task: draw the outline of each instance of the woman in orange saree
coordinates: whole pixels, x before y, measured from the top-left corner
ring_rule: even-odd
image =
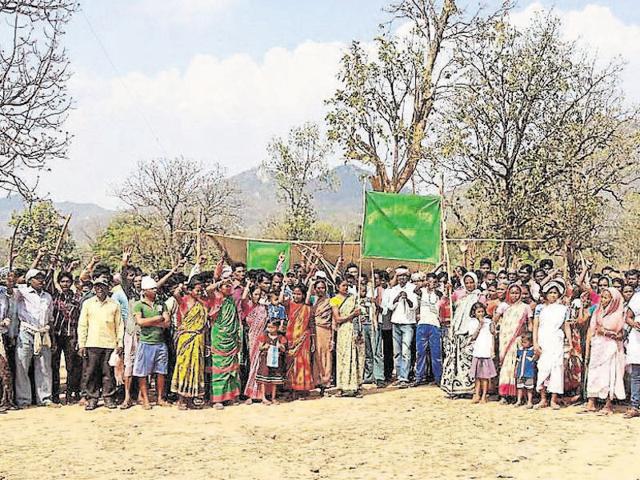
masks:
[[[299,392],[308,392],[314,388],[311,358],[314,329],[312,322],[311,307],[305,299],[305,287],[297,284],[293,289],[291,301],[285,302],[288,321],[286,335],[288,345],[287,356],[287,367],[286,384],[293,392],[294,400]]]

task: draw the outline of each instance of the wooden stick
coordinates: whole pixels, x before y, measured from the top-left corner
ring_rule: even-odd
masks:
[[[72,216],[70,213],[66,218],[61,231],[58,238],[56,246],[54,251],[54,255],[58,255],[59,254],[62,247],[62,244],[63,240],[68,228],[70,220]]]
[[[359,263],[358,270],[359,272],[357,288],[357,302],[358,308],[361,303],[360,298],[360,294],[359,290],[362,277],[362,270],[363,250],[362,252],[364,226],[366,218],[366,176],[362,182],[362,219],[360,232],[359,251]],[[352,261],[353,259],[353,248],[352,250]]]
[[[13,233],[11,238],[10,245],[8,263],[9,272],[13,270],[14,250],[15,246],[15,242],[18,231],[22,221],[22,217],[19,217]]]
[[[202,210],[200,209],[198,213],[197,224],[197,229],[196,252],[196,258],[199,260],[201,256],[202,252]]]
[[[446,219],[444,213],[444,209],[445,199],[446,198],[442,197],[441,202],[441,210],[442,232],[443,242],[445,253],[444,251],[445,260],[447,267],[448,282],[449,282],[451,286],[451,290],[448,294],[449,305],[450,309],[449,327],[448,331],[450,336],[452,335],[451,325],[453,322],[453,304],[452,300],[453,288],[451,273],[451,265],[449,252],[447,240],[447,230]]]
[[[374,333],[374,337],[377,333],[378,327],[378,307],[375,302],[377,291],[376,292],[375,277],[374,264],[371,260],[370,265],[371,273],[372,295],[373,295],[372,300],[374,307],[374,314],[372,320],[372,329]]]
[[[448,242],[501,242],[512,243],[516,242],[525,243],[529,242],[534,243],[538,243],[547,242],[547,239],[520,239],[510,238],[506,239],[492,238],[456,238],[452,237],[447,239]],[[219,236],[239,240],[247,240],[260,241],[274,243],[290,243],[290,240],[258,238],[238,236],[239,235],[223,235],[218,233],[202,231],[203,234],[209,236]],[[330,245],[346,244],[349,245],[357,245],[359,242],[346,242],[342,240],[339,242],[324,242],[325,244]],[[175,229],[176,233],[192,234],[193,235],[197,234],[196,230]],[[310,245],[317,243],[317,241],[311,241],[297,240],[296,242],[301,244]]]

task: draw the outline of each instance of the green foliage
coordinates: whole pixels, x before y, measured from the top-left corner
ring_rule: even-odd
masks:
[[[114,217],[104,231],[96,240],[92,246],[93,253],[100,258],[101,263],[107,264],[113,268],[118,268],[121,262],[124,247],[132,247],[136,260],[136,264],[150,271],[164,268],[174,262],[176,258],[165,257],[163,244],[154,229],[161,228],[158,221],[155,226],[147,219],[143,221],[137,213],[125,212]]]
[[[13,213],[8,225],[13,228],[19,225],[16,236],[14,254],[18,255],[14,263],[18,267],[28,268],[36,257],[40,249],[44,249],[48,252],[43,258],[40,266],[45,267],[49,265],[50,255],[55,249],[65,221],[64,217],[56,210],[51,201],[34,202],[30,207],[18,213]],[[71,260],[75,252],[76,244],[68,232],[62,242],[59,257],[64,262]]]

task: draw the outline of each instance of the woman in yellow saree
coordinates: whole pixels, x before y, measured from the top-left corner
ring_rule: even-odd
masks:
[[[364,368],[364,346],[361,329],[359,329],[357,319],[360,314],[360,308],[357,304],[356,297],[348,294],[349,285],[345,279],[338,283],[338,294],[330,300],[333,313],[333,320],[337,331],[336,352],[336,383],[339,391],[339,395],[349,397],[361,397],[360,388],[363,380]]]
[[[176,341],[176,362],[171,383],[171,391],[179,395],[178,408],[183,409],[194,408],[193,399],[202,397],[205,391],[204,374],[204,359],[205,341],[204,334],[207,322],[207,309],[202,298],[204,292],[202,282],[198,277],[194,277],[189,283],[187,290],[187,295],[181,297],[177,294],[178,306]]]

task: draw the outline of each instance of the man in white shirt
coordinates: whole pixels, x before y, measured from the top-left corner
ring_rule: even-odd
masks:
[[[415,285],[408,282],[409,278],[409,271],[406,267],[401,267],[396,270],[396,277],[397,283],[388,293],[386,307],[392,312],[391,317],[391,322],[393,326],[393,339],[395,367],[399,388],[408,388],[408,380],[410,369],[411,353],[411,349],[416,321],[416,310],[418,306],[418,301],[415,292]]]
[[[8,293],[13,296],[16,303],[19,322],[19,330],[15,355],[16,363],[15,381],[16,393],[16,403],[19,408],[29,406],[32,402],[32,396],[31,383],[29,377],[29,369],[33,361],[37,404],[43,406],[60,406],[52,402],[51,339],[49,333],[50,325],[53,319],[53,301],[51,295],[44,290],[45,273],[39,270],[32,269],[27,272],[25,279],[26,285],[8,286]]]
[[[416,361],[415,384],[418,385],[426,383],[426,375],[427,353],[429,353],[432,371],[436,384],[439,385],[442,371],[441,340],[440,320],[439,316],[442,294],[437,289],[437,277],[432,273],[428,273],[426,278],[424,287],[419,289],[419,319],[416,331]]]
[[[631,369],[630,374],[630,388],[631,386],[630,408],[626,413],[625,418],[631,418],[640,416],[640,293],[636,292],[630,300],[628,306],[627,323],[631,328],[628,339],[626,360]]]

